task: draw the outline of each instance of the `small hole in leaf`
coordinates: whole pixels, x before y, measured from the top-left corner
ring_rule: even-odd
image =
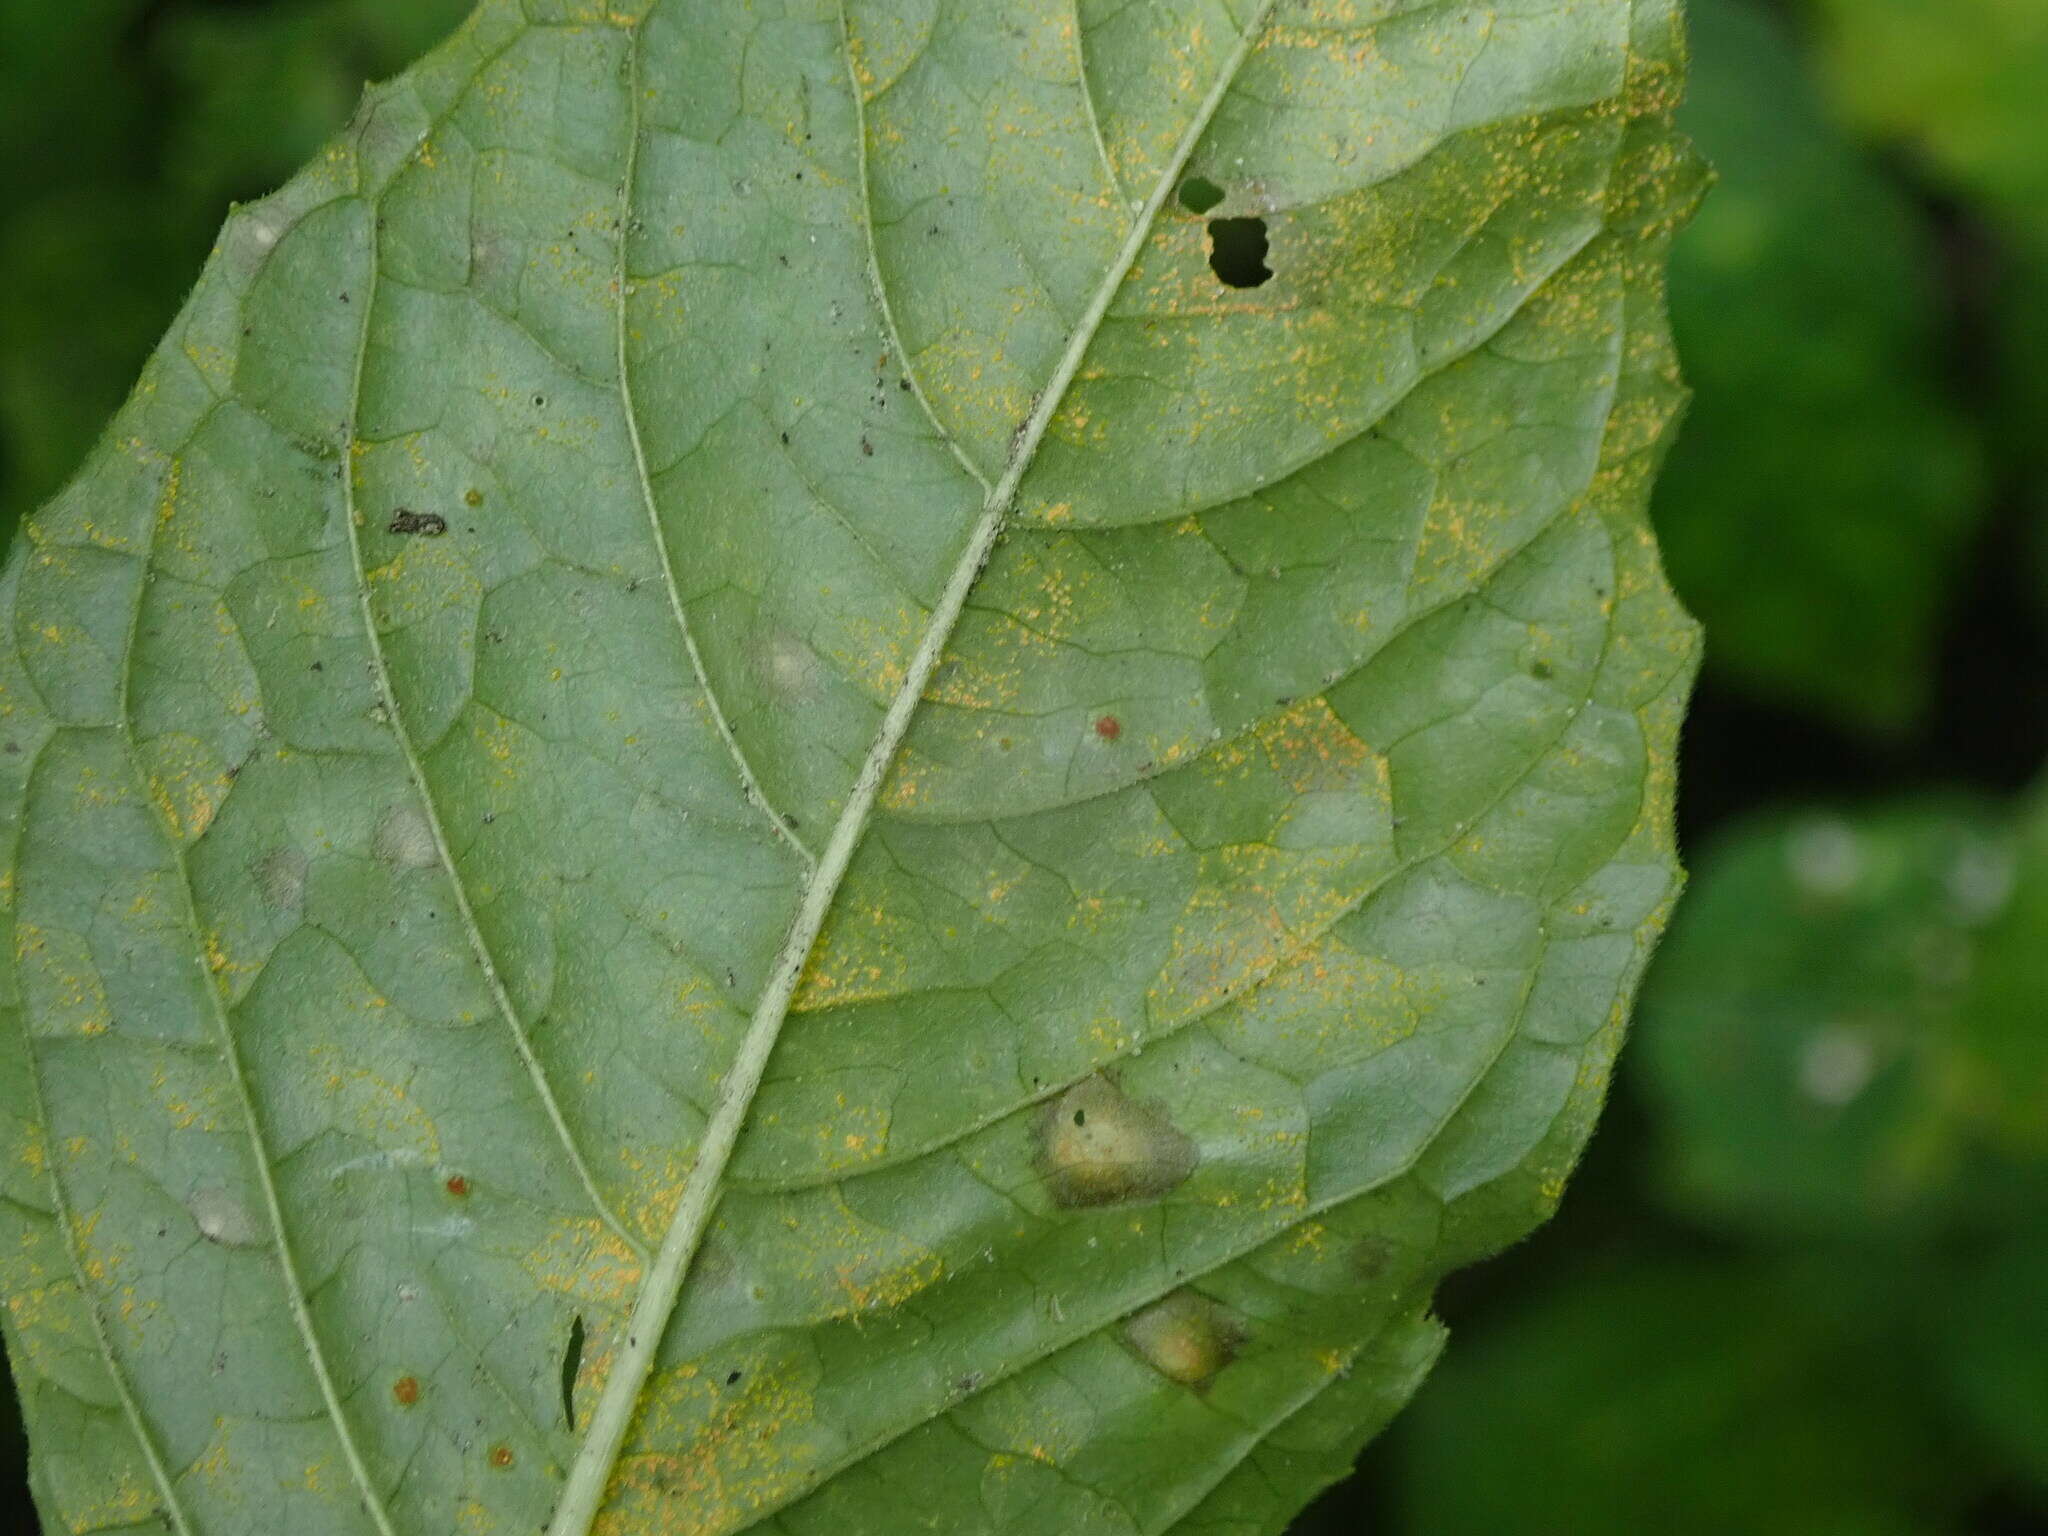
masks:
[[[1213,218],[1209,223],[1210,247],[1210,264],[1217,277],[1226,285],[1237,288],[1253,288],[1263,284],[1274,275],[1266,263],[1269,247],[1266,222],[1258,217]]]
[[[1184,181],[1179,189],[1178,198],[1183,207],[1193,214],[1204,214],[1223,201],[1225,194],[1222,188],[1206,177],[1194,176]]]

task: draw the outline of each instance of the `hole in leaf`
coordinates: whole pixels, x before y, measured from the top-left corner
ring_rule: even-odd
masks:
[[[1213,218],[1209,224],[1210,246],[1210,264],[1217,277],[1226,285],[1236,288],[1254,288],[1264,283],[1274,275],[1266,263],[1269,247],[1266,222],[1258,217]]]
[[[1222,188],[1208,178],[1197,175],[1189,178],[1179,187],[1178,197],[1183,207],[1193,214],[1204,214],[1223,201],[1225,194]]]
[[[561,1366],[561,1382],[562,1400],[567,1426],[573,1431],[576,1423],[574,1405],[575,1386],[580,1370],[586,1335],[584,1321],[579,1312],[573,1318]]]

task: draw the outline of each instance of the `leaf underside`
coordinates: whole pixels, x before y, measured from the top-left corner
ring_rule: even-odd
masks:
[[[1432,1284],[1546,1216],[1597,1112],[1636,979],[1675,892],[1673,752],[1697,641],[1662,580],[1643,507],[1682,398],[1664,324],[1661,264],[1700,178],[1671,125],[1681,49],[1671,0],[641,1],[488,0],[450,44],[367,100],[345,138],[282,192],[236,211],[187,307],[80,477],[25,528],[1,588],[0,791],[8,842],[0,1289],[48,1529],[223,1533],[1276,1532],[1403,1402],[1439,1348]]]

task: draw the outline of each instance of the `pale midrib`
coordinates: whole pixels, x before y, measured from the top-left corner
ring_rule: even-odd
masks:
[[[483,936],[417,751],[411,738],[390,675],[373,608],[362,546],[355,482],[355,435],[379,283],[380,263],[373,199],[364,199],[371,211],[369,259],[363,285],[362,324],[351,379],[342,471],[343,515],[372,679],[432,838],[468,943],[495,1007],[511,1033],[516,1051],[575,1176],[599,1218],[638,1261],[645,1263],[645,1248],[613,1210],[599,1188],[563,1112]]]
[[[1187,162],[1262,34],[1277,0],[1261,0],[1172,154],[1034,406],[1004,472],[988,495],[814,870],[776,964],[721,1089],[662,1246],[642,1283],[584,1441],[570,1470],[547,1536],[589,1536],[661,1342],[722,1187],[723,1179],[803,971],[930,678],[1007,520],[1019,487],[1100,326]]]
[[[745,798],[763,815],[777,835],[802,861],[807,870],[815,870],[818,861],[767,796],[729,722],[703,660],[681,596],[674,562],[653,489],[629,372],[627,306],[629,282],[627,251],[631,226],[641,124],[639,60],[641,36],[646,23],[644,16],[628,33],[627,106],[627,139],[618,218],[615,293],[617,388],[634,463],[637,484],[657,554],[668,604],[709,715],[736,769]]]
[[[192,954],[219,1038],[221,1055],[241,1117],[288,1306],[336,1439],[366,1512],[380,1536],[397,1536],[383,1498],[372,1480],[340,1397],[310,1310],[310,1301],[287,1230],[266,1138],[220,985],[209,969],[196,892],[184,844],[161,804],[149,793],[148,778],[135,747],[130,686],[161,518],[151,517],[141,560],[125,656],[119,675],[118,732],[142,797],[148,801],[177,875],[192,943]]]

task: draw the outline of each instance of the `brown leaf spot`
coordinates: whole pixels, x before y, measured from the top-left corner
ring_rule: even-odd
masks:
[[[1201,1392],[1237,1353],[1245,1335],[1238,1323],[1208,1298],[1189,1290],[1178,1291],[1133,1316],[1124,1326],[1124,1339],[1139,1356],[1167,1379]]]
[[[1047,1106],[1040,1125],[1039,1166],[1054,1199],[1063,1206],[1096,1206],[1161,1197],[1184,1181],[1199,1161],[1196,1146],[1159,1107],[1132,1099],[1106,1077],[1095,1075],[1076,1084]]]

